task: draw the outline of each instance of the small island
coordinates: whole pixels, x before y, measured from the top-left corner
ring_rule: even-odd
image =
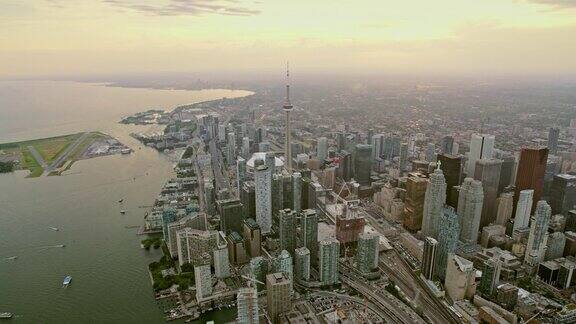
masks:
[[[48,138],[17,142],[0,144],[0,173],[14,172],[14,170],[26,170],[30,171],[28,177],[33,177],[60,175],[65,171],[70,169],[73,163],[79,160],[115,154],[130,154],[132,150],[114,138],[106,134],[99,132],[85,132]]]

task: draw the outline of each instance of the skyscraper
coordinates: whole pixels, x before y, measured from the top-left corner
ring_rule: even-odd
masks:
[[[195,281],[196,289],[196,296],[199,301],[212,295],[212,290],[211,267],[209,261],[208,263],[194,266]]]
[[[406,170],[406,168],[408,161],[408,144],[406,143],[401,143],[400,149],[399,164],[399,169],[401,173]]]
[[[288,311],[292,308],[291,293],[291,283],[289,278],[281,272],[266,275],[267,298],[268,312],[270,319],[273,323],[280,323],[278,315],[284,312]]]
[[[317,154],[316,154],[319,161],[323,164],[327,156],[328,150],[328,141],[326,137],[319,137],[317,141]]]
[[[435,162],[436,160],[436,152],[434,143],[428,143],[426,149],[425,153],[426,157],[425,157],[427,162]]]
[[[293,200],[293,207],[292,209],[298,214],[301,210],[302,186],[302,177],[300,172],[295,172],[293,173],[292,174],[292,186],[293,196],[292,194]]]
[[[268,271],[268,265],[266,261],[263,257],[259,256],[257,257],[251,258],[249,263],[250,271],[250,272],[253,278],[261,282],[263,282],[266,280],[266,276]],[[259,283],[255,283],[258,290],[259,290],[263,289],[263,285]]]
[[[530,219],[534,190],[524,190],[520,192],[517,201],[516,209],[515,213],[513,230],[516,230],[528,227]]]
[[[305,247],[300,247],[295,250],[295,278],[296,282],[307,281],[310,279],[310,251]]]
[[[470,146],[470,150],[468,158],[467,171],[467,177],[473,177],[475,173],[476,161],[482,159],[488,159],[492,158],[494,146],[495,138],[493,135],[479,134],[473,134],[471,137]]]
[[[225,233],[236,232],[241,232],[242,228],[242,223],[244,219],[243,207],[239,199],[233,198],[235,199],[218,200],[217,203],[218,211],[220,215],[220,230]]]
[[[424,240],[424,247],[423,251],[421,271],[423,276],[427,279],[432,280],[435,273],[434,267],[436,260],[438,241],[431,237],[426,237]]]
[[[357,144],[354,154],[354,174],[355,179],[360,185],[364,186],[368,186],[372,183],[370,179],[372,167],[372,157],[371,159],[372,151],[372,146],[364,144]]]
[[[446,199],[446,184],[445,179],[439,164],[434,172],[430,176],[429,183],[426,190],[424,204],[422,234],[425,236],[436,238],[438,237],[438,232],[439,220],[441,219]]]
[[[244,158],[240,157],[237,159],[236,166],[237,186],[238,193],[240,193],[240,189],[241,190],[243,185],[246,178],[246,161]]]
[[[481,220],[480,225],[481,228],[495,222],[496,217],[496,200],[498,196],[498,192],[500,177],[500,173],[502,161],[497,159],[481,159],[476,161],[476,165],[474,179],[481,181],[484,194]]]
[[[286,140],[285,145],[285,157],[286,163],[285,165],[288,172],[292,172],[292,165],[291,142],[291,133],[290,116],[293,109],[293,106],[290,101],[290,95],[289,74],[289,70],[287,66],[286,83],[286,95],[285,102],[283,106],[283,109],[286,114],[286,132],[285,136]]]
[[[454,141],[454,137],[449,135],[445,136],[444,136],[441,141],[441,153],[444,154],[452,154]]]
[[[512,192],[506,192],[501,194],[496,203],[497,207],[496,220],[497,225],[505,226],[512,217],[513,209],[514,196]]]
[[[437,253],[435,266],[434,266],[436,274],[440,279],[444,280],[445,278],[448,255],[454,253],[458,240],[460,230],[459,225],[458,216],[452,207],[446,207],[444,210],[443,216],[440,222]]]
[[[555,155],[558,153],[558,144],[560,129],[557,127],[552,127],[549,129],[548,140],[548,147],[550,154]]]
[[[425,196],[427,189],[428,180],[418,174],[409,174],[406,184],[406,193],[404,215],[404,227],[411,231],[416,232],[422,227],[422,222]]]
[[[370,272],[378,267],[379,245],[379,236],[376,234],[363,233],[359,235],[357,254],[356,258],[357,268],[360,272],[365,273]]]
[[[496,291],[499,281],[501,270],[501,266],[500,255],[496,254],[493,258],[487,260],[483,262],[482,277],[479,286],[479,290],[481,294],[485,297],[490,298]]]
[[[516,201],[517,201],[522,190],[530,189],[534,190],[532,206],[530,211],[534,212],[537,203],[541,198],[543,190],[543,184],[548,156],[548,148],[522,148],[520,155],[520,157],[516,179],[515,196]]]
[[[237,319],[238,323],[255,324],[259,324],[258,298],[258,294],[256,289],[252,287],[247,287],[238,289],[237,298],[237,303],[238,315]]]
[[[465,298],[469,298],[473,296],[475,291],[475,270],[472,262],[464,258],[458,256],[454,254],[449,254],[446,272],[445,287],[446,292],[454,302]]]
[[[223,239],[219,239],[217,247],[213,250],[214,269],[214,273],[216,278],[226,278],[230,276],[229,253],[226,240],[224,234],[220,231],[219,236]]]
[[[548,230],[551,214],[551,208],[545,201],[541,200],[537,204],[536,210],[530,227],[530,232],[526,249],[525,259],[525,263],[534,267],[544,260],[548,236]]]
[[[228,165],[234,165],[234,164],[236,160],[236,138],[235,133],[231,132],[229,134],[228,132],[227,149],[227,157]]]
[[[260,256],[261,252],[261,230],[259,226],[254,219],[250,218],[244,220],[243,227],[243,235],[246,242],[246,247],[249,254],[251,258],[258,256]]]
[[[483,203],[484,196],[481,182],[470,178],[465,178],[459,193],[458,210],[460,229],[460,240],[463,242],[473,244],[477,243],[480,227]]]
[[[255,179],[255,188],[256,210],[256,220],[261,229],[263,234],[267,234],[271,231],[272,219],[272,215],[271,174],[266,165],[260,165],[255,167],[254,175]]]
[[[284,209],[279,211],[278,215],[279,223],[279,230],[280,250],[286,250],[292,255],[294,254],[294,250],[296,246],[295,237],[295,220],[296,216],[294,211],[289,209]]]
[[[281,272],[289,279],[290,285],[290,293],[292,293],[293,279],[293,265],[292,258],[289,252],[285,250],[282,250],[278,256],[275,261],[275,271],[280,272]]]
[[[440,163],[440,167],[444,175],[446,183],[446,204],[453,207],[453,208],[457,208],[458,201],[456,193],[453,189],[455,186],[459,186],[461,184],[462,178],[463,161],[462,156],[458,155],[453,155],[449,153],[447,154],[438,154],[438,160]]]
[[[168,228],[169,224],[175,222],[176,220],[177,213],[175,209],[171,208],[165,208],[162,212],[162,217],[163,237],[165,242],[169,242],[169,232]]]
[[[301,216],[300,224],[301,228],[301,234],[302,246],[306,247],[310,252],[310,257],[312,265],[316,265],[318,258],[318,217],[315,209],[307,209],[302,211]]]
[[[551,187],[550,192],[550,205],[552,209],[552,214],[562,214],[566,216],[569,211],[576,208],[576,176],[569,174],[560,174],[554,176]]]
[[[340,244],[338,240],[332,238],[330,239],[324,240],[319,243],[319,267],[320,281],[323,286],[335,285],[338,281],[338,264],[340,252]]]
[[[377,134],[372,137],[371,143],[372,147],[372,158],[373,160],[380,157],[382,155],[382,151],[384,139],[384,134]]]
[[[550,234],[548,238],[544,261],[553,260],[562,257],[565,248],[566,240],[566,235],[562,232],[555,232]]]

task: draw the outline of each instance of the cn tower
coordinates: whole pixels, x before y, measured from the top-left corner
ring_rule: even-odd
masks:
[[[290,95],[289,72],[289,66],[287,63],[286,80],[286,97],[285,102],[283,105],[283,109],[286,113],[286,132],[285,151],[285,155],[286,169],[288,172],[292,172],[292,167],[291,144],[291,133],[290,116],[293,106],[290,101]]]

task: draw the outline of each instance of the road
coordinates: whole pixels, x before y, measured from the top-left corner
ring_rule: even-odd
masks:
[[[70,154],[91,134],[89,133],[83,133],[83,134],[70,145],[69,145],[63,153],[59,155],[59,156],[46,170],[47,173],[49,173],[56,169],[63,163],[67,160]]]
[[[44,170],[45,173],[46,171],[49,166],[41,155],[36,149],[35,147],[31,146],[27,146],[28,149],[33,156],[40,165]]]
[[[216,184],[216,192],[221,192],[219,191],[223,189],[227,189],[234,197],[236,192],[232,190],[229,180],[227,177],[227,173],[223,172],[223,166],[225,167],[223,159],[222,152],[217,148],[214,140],[209,141],[209,148],[211,156],[212,161],[211,162]]]

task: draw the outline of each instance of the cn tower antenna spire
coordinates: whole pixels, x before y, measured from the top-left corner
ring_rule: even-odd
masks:
[[[286,70],[286,95],[285,102],[283,106],[283,110],[285,111],[286,115],[286,129],[285,140],[286,138],[285,145],[285,166],[286,170],[290,173],[292,172],[292,165],[291,142],[291,127],[290,123],[291,123],[290,117],[293,106],[290,101],[289,64],[287,61]]]
[[[289,67],[289,63],[287,60],[286,71],[286,102],[285,106],[291,106],[290,99],[290,78]]]

